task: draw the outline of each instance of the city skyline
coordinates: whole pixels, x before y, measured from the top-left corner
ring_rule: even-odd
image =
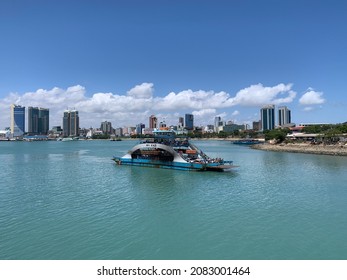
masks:
[[[271,130],[281,128],[309,125],[320,125],[329,123],[304,123],[306,122],[295,123],[291,122],[291,110],[286,106],[277,106],[273,104],[267,104],[260,108],[260,120],[253,121],[252,125],[236,123],[232,121],[224,119],[220,116],[214,116],[214,124],[207,123],[196,125],[194,122],[194,115],[186,113],[184,117],[180,116],[171,123],[166,123],[165,119],[161,120],[152,114],[148,118],[148,124],[144,121],[137,123],[133,123],[127,126],[113,126],[111,121],[104,120],[98,125],[94,126],[82,127],[80,125],[79,111],[75,109],[71,110],[64,110],[62,120],[62,124],[58,125],[49,126],[49,108],[34,107],[28,106],[28,112],[26,113],[26,107],[18,104],[11,104],[10,108],[11,112],[10,116],[11,120],[11,126],[0,130],[4,131],[8,129],[13,133],[19,126],[21,132],[19,136],[26,134],[30,135],[39,134],[46,135],[49,131],[53,130],[57,127],[63,127],[62,133],[65,137],[78,135],[78,129],[83,130],[89,129],[100,130],[107,134],[113,133],[111,130],[134,128],[137,134],[141,134],[142,129],[151,130],[155,128],[166,127],[178,127],[179,130],[184,128],[189,130],[200,129],[205,129],[210,132],[212,126],[212,131],[217,132],[224,130],[227,126],[239,127],[246,130],[250,129],[258,131]],[[20,112],[20,116],[14,116]]]
[[[177,118],[187,113],[194,114],[194,125],[213,124],[216,116],[242,124],[249,124],[260,119],[259,108],[268,104],[291,107],[292,123],[341,123],[347,121],[345,87],[347,32],[347,19],[344,14],[347,4],[341,1],[306,1],[298,3],[290,1],[273,2],[268,0],[257,3],[249,1],[141,1],[108,1],[102,4],[98,1],[70,1],[48,2],[36,0],[30,2],[5,0],[0,2],[0,32],[3,42],[0,54],[0,129],[10,125],[10,104],[50,108],[50,126],[62,125],[61,116],[66,108],[75,108],[79,111],[82,127],[99,126],[102,121],[109,120],[116,127],[128,126],[145,121],[152,114],[169,123],[176,123]]]

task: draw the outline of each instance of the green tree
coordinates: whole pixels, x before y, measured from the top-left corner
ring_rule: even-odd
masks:
[[[265,140],[270,140],[274,139],[281,143],[282,142],[284,141],[288,132],[288,130],[286,129],[273,129],[275,130],[270,130],[264,131],[265,136]]]

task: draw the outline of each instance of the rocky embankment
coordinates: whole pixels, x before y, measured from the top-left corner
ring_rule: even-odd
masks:
[[[270,151],[285,152],[302,153],[317,154],[324,155],[347,156],[347,144],[343,145],[327,145],[319,144],[321,145],[303,144],[261,144],[257,145],[253,145],[252,148],[262,150]]]

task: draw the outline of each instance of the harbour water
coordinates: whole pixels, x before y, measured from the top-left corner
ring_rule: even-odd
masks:
[[[128,166],[116,166],[111,159],[113,155],[121,156],[134,145],[135,141],[82,141],[60,142],[0,142],[0,259],[207,259],[347,259],[347,157],[341,157],[259,151],[234,145],[227,141],[195,141],[194,143],[208,155],[234,161],[238,168],[230,172],[219,173],[207,172],[192,172]]]

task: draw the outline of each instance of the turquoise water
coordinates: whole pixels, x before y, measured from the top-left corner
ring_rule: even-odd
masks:
[[[113,155],[121,155],[134,145],[134,141],[78,141],[74,142],[0,142],[0,259],[347,259],[347,157],[340,157],[258,151],[231,144],[227,141],[195,141],[203,151],[211,156],[234,160],[239,167],[235,171],[222,173],[204,172],[192,172],[138,167],[116,166],[111,159]]]

